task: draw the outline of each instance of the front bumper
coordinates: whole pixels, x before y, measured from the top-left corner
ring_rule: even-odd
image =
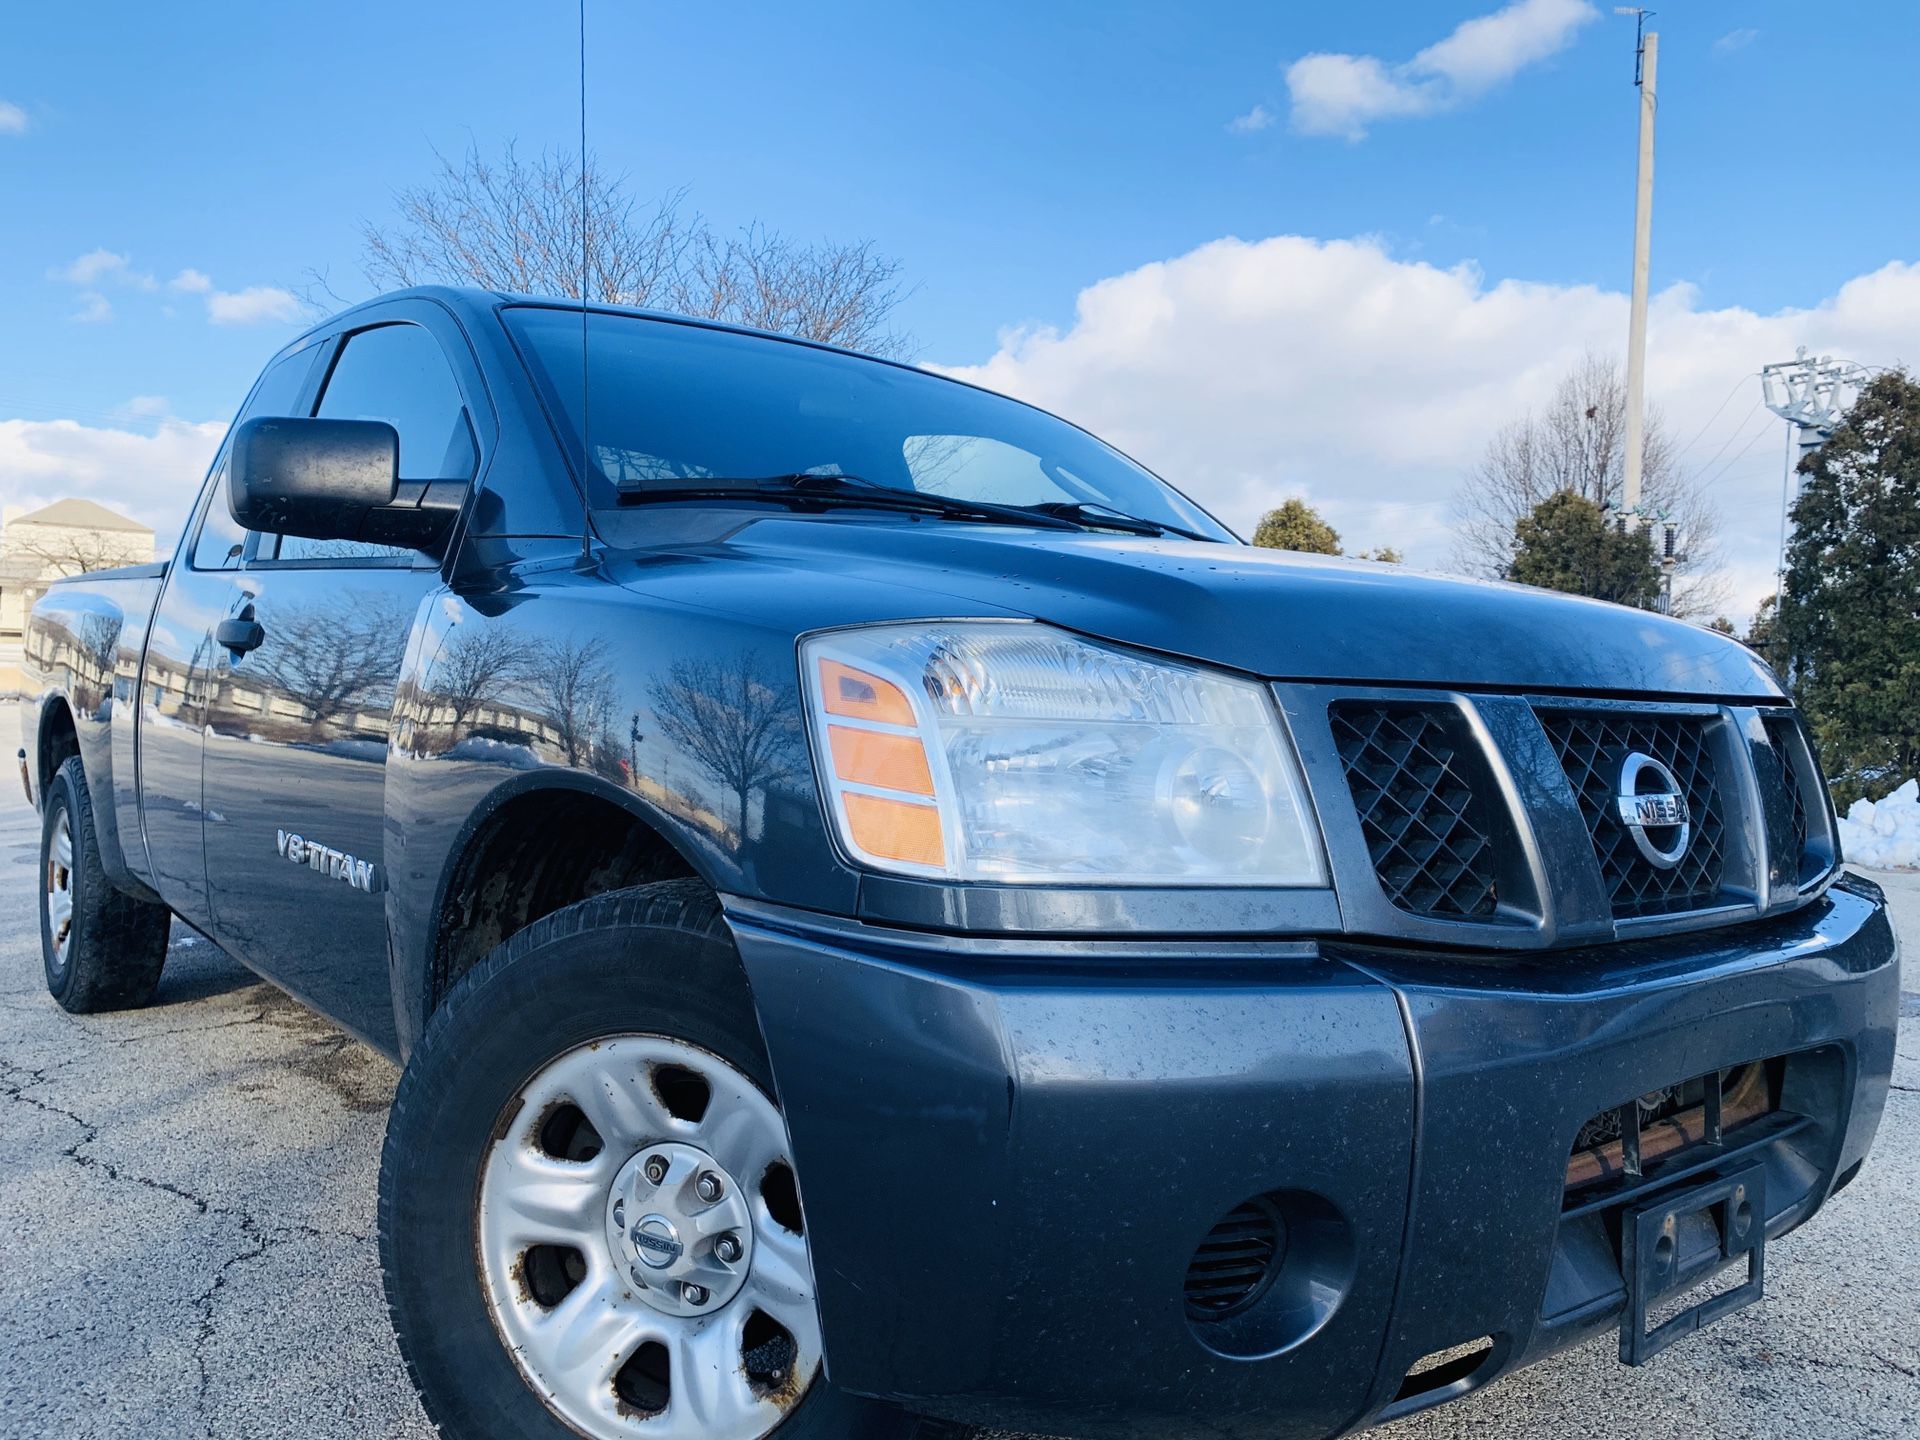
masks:
[[[1782,1105],[1807,1119],[1787,1138],[1746,1148],[1768,1166],[1769,1235],[1804,1221],[1865,1157],[1886,1100],[1898,1013],[1897,945],[1875,887],[1847,878],[1796,915],[1735,930],[1528,957],[1473,958],[1329,944],[991,940],[907,934],[734,900],[728,913],[751,979],[801,1173],[833,1381],[844,1388],[957,1420],[1075,1436],[1275,1440],[1332,1435],[1454,1396],[1616,1323],[1626,1298],[1603,1207],[1578,1216],[1565,1197],[1567,1157],[1583,1121],[1646,1092],[1753,1059],[1789,1056]],[[1269,1297],[1229,1327],[1191,1325],[1181,1291],[1190,1256],[1213,1224],[1247,1197],[1278,1192],[1296,1207],[1293,1248]],[[1395,1399],[1420,1358],[1484,1336],[1493,1343],[1476,1369],[1414,1398]]]

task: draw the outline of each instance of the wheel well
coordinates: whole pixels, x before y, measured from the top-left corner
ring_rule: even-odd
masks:
[[[607,799],[583,791],[555,789],[516,795],[490,815],[469,840],[446,891],[438,926],[424,1011],[429,1015],[464,972],[516,933],[553,911],[599,894],[663,880],[694,876],[696,872],[665,838],[646,821]]]
[[[42,717],[38,735],[36,795],[43,797],[60,766],[80,753],[76,726],[69,708],[65,700],[57,699],[48,703]]]

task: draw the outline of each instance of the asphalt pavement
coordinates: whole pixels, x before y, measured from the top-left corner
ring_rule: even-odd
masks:
[[[179,925],[156,1004],[144,1011],[84,1019],[66,1015],[45,995],[38,952],[37,821],[10,777],[0,789],[0,1437],[331,1440],[432,1436],[401,1367],[384,1313],[373,1234],[378,1153],[396,1072],[388,1062],[262,982]],[[1920,1437],[1920,995],[1906,997],[1897,1083],[1873,1158],[1858,1181],[1808,1226],[1768,1250],[1768,1298],[1635,1371],[1618,1366],[1612,1340],[1599,1341],[1381,1434],[1400,1440],[1541,1436],[1613,1440],[1749,1440],[1753,1437]],[[1920,941],[1920,875],[1886,876],[1911,954]],[[12,714],[0,706],[0,735],[11,753]]]

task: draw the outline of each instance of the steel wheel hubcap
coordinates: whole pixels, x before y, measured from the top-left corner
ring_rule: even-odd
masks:
[[[68,815],[63,810],[56,819],[49,849],[45,890],[49,931],[56,969],[64,969],[67,962],[71,939],[74,907],[72,879],[73,843]]]
[[[666,1037],[631,1035],[598,1040],[559,1056],[531,1079],[504,1113],[479,1178],[477,1257],[493,1321],[523,1378],[565,1422],[593,1440],[760,1440],[785,1419],[819,1374],[822,1350],[811,1266],[784,1123],[769,1098],[730,1064],[700,1048]]]

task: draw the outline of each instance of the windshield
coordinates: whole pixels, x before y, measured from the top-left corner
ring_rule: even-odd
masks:
[[[913,369],[806,346],[654,319],[594,312],[588,322],[593,504],[607,507],[649,491],[753,487],[753,482],[804,475],[856,477],[867,485],[1006,506],[1100,507],[1223,541],[1233,537],[1192,502],[1084,431],[1029,406]],[[516,305],[503,312],[565,433],[570,456],[580,455],[582,335],[579,311]],[[1073,514],[1084,523],[1099,525],[1098,511]]]

